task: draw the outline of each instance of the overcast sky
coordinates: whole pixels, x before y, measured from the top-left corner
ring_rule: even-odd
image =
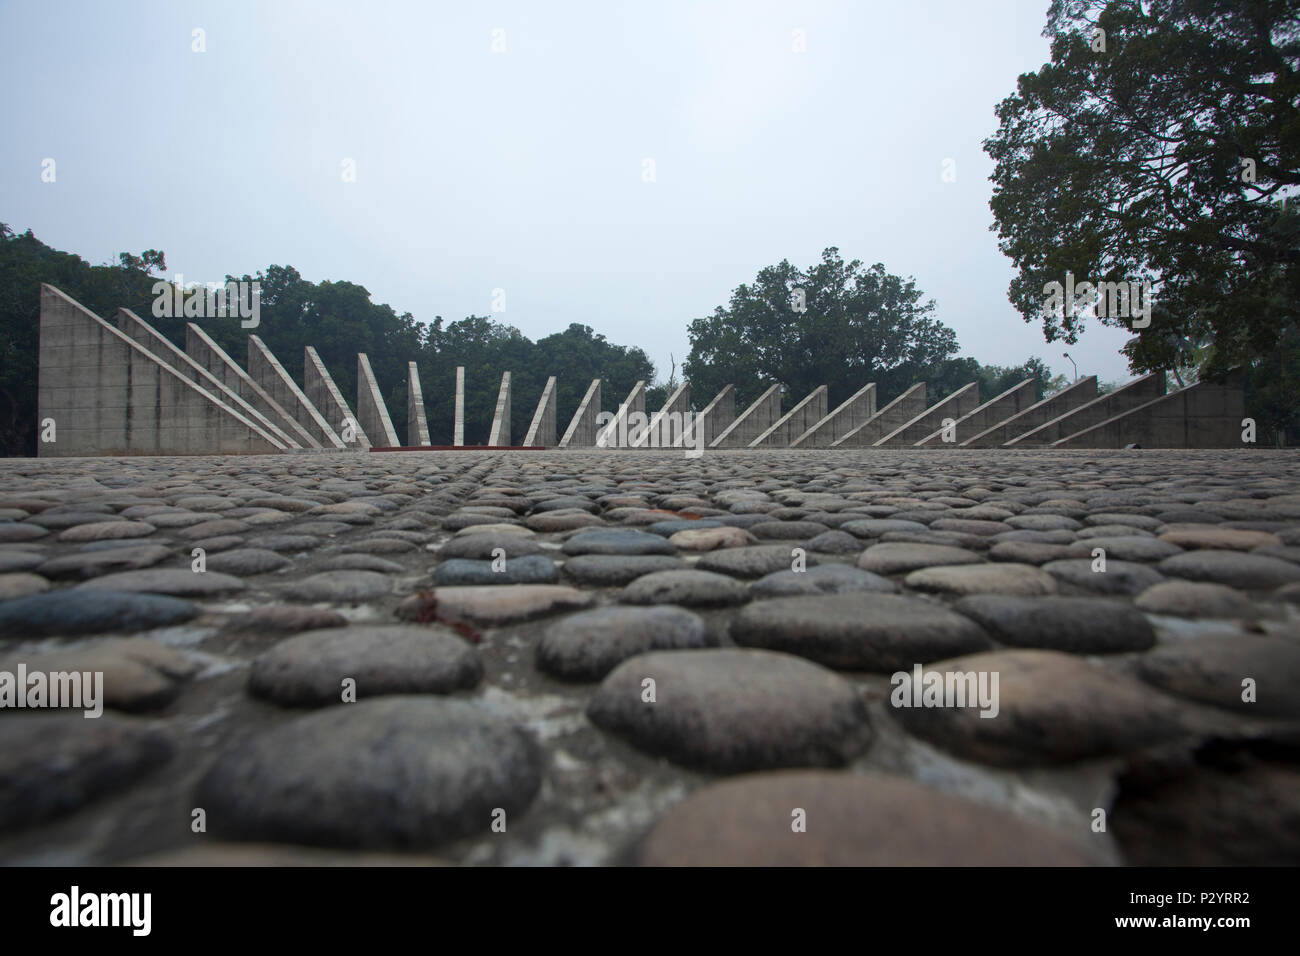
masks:
[[[96,263],[115,261],[119,251],[165,250],[170,273],[205,282],[286,263],[310,280],[350,280],[419,321],[487,313],[537,339],[577,321],[619,343],[644,347],[666,378],[671,352],[680,366],[688,351],[687,324],[726,303],[733,288],[782,258],[807,267],[827,248],[915,279],[967,354],[986,364],[1018,364],[1033,354],[1070,376],[1067,347],[1084,373],[1111,380],[1130,377],[1119,349],[1131,332],[1092,325],[1075,346],[1044,342],[1039,324],[1025,324],[1005,298],[1012,271],[990,230],[991,163],[979,144],[996,130],[995,105],[1050,55],[1041,33],[1049,0],[710,2],[457,3],[445,2],[67,2],[0,3],[0,52],[7,76],[0,114],[0,221]],[[46,158],[56,160],[54,184],[40,179]],[[955,161],[956,182],[941,180],[945,158]],[[492,312],[496,289],[504,290],[505,312]]]

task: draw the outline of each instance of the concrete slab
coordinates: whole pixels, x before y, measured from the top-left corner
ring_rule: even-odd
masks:
[[[676,448],[689,446],[697,447],[695,436],[697,430],[702,430],[703,438],[698,447],[706,447],[735,420],[735,384],[727,384],[695,417],[690,429],[672,445]]]
[[[336,431],[348,449],[368,450],[372,445],[356,414],[352,411],[314,347],[307,345],[304,349],[304,390],[310,400]]]
[[[526,446],[543,446],[548,448],[555,447],[557,440],[557,378],[551,375],[547,381],[523,443]]]
[[[320,442],[296,421],[290,413],[259,385],[214,341],[203,330],[193,323],[186,323],[186,353],[274,422],[302,448],[321,448]]]
[[[298,386],[259,336],[250,333],[248,341],[248,374],[283,408],[316,439],[320,447],[343,451],[346,447],[318,410]]]
[[[978,407],[979,403],[978,383],[971,383],[958,389],[891,433],[877,440],[874,447],[895,447],[911,445],[918,439],[927,435],[940,426],[945,418],[958,419]]]
[[[496,447],[511,445],[511,371],[505,371],[502,376],[489,437],[488,445]]]
[[[1040,426],[1007,441],[1002,447],[1015,448],[1043,447],[1085,430],[1164,395],[1166,386],[1164,373],[1156,372],[1141,377],[1115,390],[1077,407]]]
[[[944,441],[944,428],[940,428],[916,442],[916,446],[927,446],[942,445],[954,447],[965,437],[971,437],[986,430],[991,426],[1030,407],[1037,402],[1035,379],[1025,379],[954,421],[950,441]]]
[[[401,445],[394,428],[391,419],[366,353],[357,353],[357,411],[362,425],[367,434],[385,446],[392,447]]]
[[[417,363],[411,360],[408,364],[407,442],[414,445],[427,446],[431,444]]]
[[[690,385],[684,382],[667,398],[662,408],[651,417],[648,428],[633,445],[636,447],[678,447],[681,440],[686,433],[684,417],[690,410]]]
[[[844,435],[832,442],[832,448],[863,447],[874,445],[878,440],[923,412],[927,408],[926,383],[920,382],[910,387],[865,422],[856,426]]]
[[[637,381],[624,402],[620,403],[618,410],[597,436],[595,444],[599,447],[629,447],[634,438],[640,437],[641,431],[645,426],[645,381]],[[631,418],[635,414],[640,415],[634,426],[630,426]]]
[[[597,434],[597,418],[600,410],[601,396],[601,379],[597,378],[593,380],[584,396],[559,443],[559,448],[589,448],[595,446]]]
[[[1089,376],[1052,395],[1045,398],[1021,412],[959,443],[959,447],[970,448],[994,447],[1025,433],[1096,398],[1097,376]]]
[[[284,444],[257,424],[173,368],[148,349],[52,286],[42,283],[38,354],[38,435],[50,419],[54,426],[54,441],[37,443],[39,458],[108,455],[195,455],[272,453],[288,451]]]
[[[810,426],[826,417],[828,401],[828,388],[824,384],[813,391],[767,429],[749,443],[748,447],[753,448],[767,447],[774,448],[788,448],[793,440],[806,432]]]
[[[773,385],[763,392],[751,405],[716,436],[706,447],[711,448],[734,448],[746,446],[769,428],[780,417],[781,389],[779,385]]]
[[[1243,375],[1236,374],[1226,383],[1201,382],[1154,399],[1088,428],[1053,442],[1051,448],[1122,449],[1133,443],[1143,448],[1242,448],[1242,421],[1245,414]]]
[[[835,441],[873,417],[876,412],[876,383],[870,383],[859,390],[791,441],[788,447],[799,448],[830,447]]]
[[[454,405],[453,438],[453,447],[464,447],[464,367],[457,367],[456,371]]]

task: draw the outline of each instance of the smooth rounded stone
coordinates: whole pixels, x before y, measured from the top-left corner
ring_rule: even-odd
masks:
[[[722,526],[743,528],[747,529],[758,523],[762,523],[768,520],[765,514],[744,514],[742,515],[728,515],[712,519],[703,519],[706,520],[715,520]]]
[[[1290,639],[1240,634],[1204,636],[1164,645],[1136,659],[1135,673],[1148,683],[1179,696],[1246,714],[1274,717],[1300,718],[1300,695],[1295,691],[1300,684],[1300,643]],[[1254,681],[1254,701],[1242,700],[1248,693],[1242,682],[1249,678]]]
[[[10,573],[27,571],[38,568],[43,564],[48,563],[43,552],[13,550],[0,552],[0,573]]]
[[[1023,530],[1052,531],[1074,531],[1082,527],[1080,522],[1072,518],[1062,515],[1041,513],[1037,514],[1025,514],[1008,517],[1002,520],[1013,528]]]
[[[1019,542],[1061,545],[1068,545],[1075,541],[1077,535],[1073,532],[1060,530],[1042,531],[1027,529],[1017,529],[992,536],[991,540],[999,543],[1006,542]]]
[[[1081,541],[1099,538],[1131,538],[1135,537],[1140,538],[1155,539],[1156,535],[1150,531],[1125,525],[1096,525],[1083,528],[1074,534],[1077,541]]]
[[[947,517],[957,519],[999,521],[1005,521],[1015,527],[1031,528],[1036,526],[1037,522],[1032,522],[1028,524],[1016,525],[1008,520],[1017,513],[1009,509],[988,504],[965,506],[952,506],[950,510],[945,513]],[[1053,515],[1035,517],[1046,517],[1050,523],[1052,519],[1060,517]],[[931,506],[941,503],[931,499],[927,504]]]
[[[182,529],[178,533],[179,537],[188,540],[194,540],[206,537],[243,533],[253,530],[253,526],[242,520],[236,519],[222,518],[198,523]]]
[[[861,569],[842,564],[826,564],[816,566],[800,572],[787,569],[767,575],[749,585],[750,594],[755,599],[813,594],[830,594],[860,591],[884,593],[898,592],[898,585],[889,579]]]
[[[486,626],[495,626],[528,620],[560,611],[587,607],[595,602],[595,595],[563,585],[484,585],[472,586],[440,587],[428,592],[417,593],[402,601],[395,612],[400,619],[427,622],[435,619],[448,623],[461,622]]]
[[[511,518],[516,514],[512,509],[490,506],[471,506],[467,505],[459,509],[456,514],[470,514],[483,515],[499,519],[504,518]]]
[[[140,521],[113,520],[84,524],[79,524],[62,531],[58,536],[59,542],[83,542],[144,537],[153,533],[157,530],[155,525]]]
[[[954,610],[977,621],[995,641],[1016,647],[1043,648],[1079,654],[1103,654],[1145,650],[1156,644],[1156,632],[1144,615],[1126,602],[1090,597],[1029,597],[983,594],[962,598],[953,605]]]
[[[694,566],[698,569],[746,578],[758,578],[780,570],[791,570],[796,560],[795,547],[788,545],[757,545],[745,547],[718,550],[702,554]],[[808,567],[818,563],[817,555],[806,552],[804,559]]]
[[[315,535],[299,534],[269,534],[250,537],[247,541],[248,546],[279,552],[293,552],[313,550],[323,543],[323,539]]]
[[[1282,546],[1278,547],[1267,547],[1254,549],[1253,553],[1268,557],[1272,557],[1288,561],[1294,564],[1300,564],[1300,546]]]
[[[1175,554],[1182,553],[1182,549],[1175,544],[1160,538],[1136,536],[1113,537],[1103,536],[1079,541],[1069,547],[1070,557],[1090,557],[1094,548],[1101,548],[1105,551],[1108,563],[1112,560],[1132,561],[1141,562],[1162,560]]]
[[[67,814],[132,785],[171,759],[174,749],[169,736],[155,725],[132,718],[107,714],[87,721],[80,713],[9,713],[3,717],[4,746],[0,748],[0,832],[19,830]]]
[[[1094,559],[1067,559],[1048,562],[1042,569],[1058,580],[1082,589],[1104,594],[1137,595],[1147,588],[1164,580],[1164,576],[1157,570],[1142,564],[1107,558],[1104,572],[1093,570]]]
[[[904,580],[905,586],[915,590],[961,595],[991,593],[1010,595],[1040,595],[1056,593],[1057,585],[1055,579],[1048,573],[1033,565],[999,562],[991,563],[928,567],[911,572]]]
[[[575,556],[591,554],[606,555],[675,555],[676,549],[670,542],[661,536],[642,531],[622,529],[608,529],[579,532],[565,542],[562,549],[564,554]]]
[[[300,513],[312,510],[322,502],[308,498],[274,495],[252,499],[247,502],[248,507],[267,508],[294,513]]]
[[[731,622],[730,636],[739,645],[789,652],[838,669],[890,672],[924,661],[991,648],[991,643],[981,627],[970,619],[928,600],[887,594],[851,592],[835,594],[787,597],[754,602],[738,612]]]
[[[1269,532],[1212,527],[1205,528],[1183,528],[1166,530],[1159,535],[1159,539],[1184,549],[1217,549],[1246,551],[1261,547],[1280,547],[1283,542],[1274,534]]]
[[[598,681],[623,660],[651,651],[684,650],[717,646],[718,641],[698,616],[684,609],[666,606],[648,607],[611,606],[581,612],[559,619],[548,627],[537,644],[536,661],[540,669],[556,677],[571,681]]]
[[[199,609],[190,602],[171,597],[97,590],[64,589],[15,599],[0,604],[0,636],[14,638],[53,636],[71,636],[119,630],[137,631],[183,623],[197,616]]]
[[[177,697],[184,683],[199,671],[200,665],[173,648],[142,638],[107,638],[82,647],[57,649],[0,662],[0,669],[13,673],[19,660],[26,664],[28,672],[102,672],[102,706],[117,710],[135,712],[152,710],[164,707]]]
[[[706,528],[695,528],[678,531],[670,535],[668,539],[671,545],[680,550],[704,552],[721,548],[743,547],[759,543],[757,539],[745,529],[736,527],[717,526]]]
[[[472,525],[455,531],[455,537],[464,537],[473,534],[511,534],[531,538],[535,536],[535,531],[518,524],[490,523],[491,524]]]
[[[37,594],[47,591],[50,587],[49,580],[37,574],[21,572],[0,574],[0,602]]]
[[[384,574],[407,574],[407,568],[396,562],[376,556],[367,554],[341,554],[320,562],[316,567],[319,571],[356,570],[372,571]]]
[[[189,567],[179,568],[150,569],[119,572],[95,578],[75,586],[74,590],[99,590],[181,596],[204,596],[241,591],[248,586],[237,577],[215,571],[196,572]]]
[[[724,774],[787,767],[840,766],[865,749],[872,738],[865,706],[855,686],[830,671],[791,655],[729,648],[647,653],[625,660],[609,673],[589,700],[586,716],[600,728],[619,735],[641,750],[693,768]],[[654,702],[645,701],[646,680],[654,680]]]
[[[1083,866],[1094,862],[1061,834],[1007,812],[942,792],[901,777],[838,771],[786,771],[745,775],[699,789],[673,807],[639,844],[636,860],[642,866],[824,867],[829,866]],[[791,825],[794,808],[806,812],[807,831],[794,833]]]
[[[242,548],[222,552],[206,557],[205,562],[208,573],[214,571],[237,575],[267,573],[289,566],[291,560],[270,549]]]
[[[386,554],[397,554],[417,550],[418,545],[410,541],[394,538],[372,538],[343,545],[340,550],[345,553]]]
[[[564,510],[579,510],[594,514],[600,512],[600,506],[590,499],[579,496],[561,496],[536,503],[533,507],[533,513],[543,513]]]
[[[984,718],[982,706],[916,706],[910,673],[891,693],[891,713],[909,732],[964,759],[999,766],[1015,767],[1062,763],[1127,753],[1179,738],[1186,731],[1176,705],[1129,676],[1100,669],[1074,655],[1052,650],[1018,649],[976,654],[932,663],[922,673],[936,672],[936,678],[922,678],[922,690],[933,681],[945,682],[949,674],[969,688],[969,678],[962,682],[959,675],[982,675],[990,692],[997,674],[996,717]]]
[[[163,513],[156,514],[149,517],[149,523],[159,528],[174,529],[191,527],[195,525],[219,519],[220,515],[214,513],[181,511],[171,511]]]
[[[121,516],[95,511],[83,511],[61,512],[51,510],[28,518],[26,522],[51,530],[63,530],[80,524],[101,523],[126,520]]]
[[[761,522],[753,525],[747,530],[761,540],[788,540],[803,541],[829,532],[828,526],[816,522],[791,520]]]
[[[196,495],[178,498],[172,502],[173,507],[193,511],[208,511],[219,512],[240,507],[244,504],[241,499],[214,495]]]
[[[542,760],[540,749],[528,733],[467,702],[446,699],[397,696],[326,708],[282,724],[223,754],[200,782],[194,803],[207,809],[210,826],[217,835],[232,838],[360,848],[421,848],[477,833],[488,834],[498,807],[511,819],[529,806],[541,784]]]
[[[524,536],[509,534],[474,534],[461,537],[454,537],[439,546],[437,550],[437,556],[440,561],[455,558],[475,560],[491,560],[498,556],[493,553],[499,549],[503,551],[507,560],[516,559],[531,555],[543,554],[545,550],[539,542]]]
[[[1188,552],[1165,559],[1157,566],[1163,574],[1190,580],[1218,583],[1245,590],[1267,590],[1300,581],[1300,567],[1282,559],[1239,551],[1202,549]]]
[[[355,500],[339,502],[323,505],[319,505],[311,510],[311,515],[332,515],[336,520],[347,521],[351,518],[357,516],[372,517],[383,513],[387,510],[392,510],[384,507],[375,498],[365,501]]]
[[[604,525],[604,521],[595,515],[584,512],[538,513],[530,516],[525,521],[525,525],[531,530],[542,533],[553,533]]]
[[[678,605],[690,607],[730,606],[746,603],[750,600],[749,590],[745,584],[728,575],[692,569],[655,571],[638,578],[625,587],[618,598],[622,603],[644,605]]]
[[[1152,532],[1162,527],[1164,523],[1158,519],[1145,514],[1134,514],[1101,512],[1090,514],[1082,520],[1087,525],[1125,525]]]
[[[828,554],[859,554],[862,550],[862,543],[860,539],[849,533],[837,530],[831,530],[815,536],[808,540],[806,546],[810,550]]]
[[[50,532],[45,528],[25,523],[11,522],[13,523],[0,523],[0,543],[11,543],[31,541],[47,536]]]
[[[210,554],[239,547],[244,544],[244,537],[231,535],[199,539],[195,541],[188,542],[186,546],[191,550],[196,547],[203,548],[206,553]]]
[[[343,703],[343,680],[353,679],[357,701],[391,694],[447,694],[475,687],[483,676],[483,667],[475,648],[448,628],[396,624],[392,626],[334,628],[302,633],[283,641],[252,662],[249,689],[254,696],[288,706],[309,707]]]
[[[983,551],[990,547],[993,542],[993,536],[980,536],[947,531],[925,532],[887,532],[878,539],[878,543],[902,543],[923,544],[957,548],[970,551]]]
[[[670,538],[680,532],[691,532],[730,527],[719,520],[709,519],[690,520],[686,519],[675,519],[671,520],[660,520],[645,526],[644,531]]]
[[[389,595],[392,590],[392,581],[388,576],[376,572],[360,570],[336,570],[318,572],[288,586],[283,592],[288,599],[308,602],[327,601],[357,602],[375,599]]]
[[[1214,524],[1221,523],[1224,519],[1218,515],[1205,511],[1187,508],[1174,508],[1169,510],[1160,512],[1154,516],[1161,524],[1178,524],[1182,523],[1197,524]]]
[[[688,569],[688,565],[679,558],[661,555],[627,556],[583,555],[564,561],[563,570],[565,575],[582,584],[600,587],[623,586],[645,575],[657,572]]]
[[[923,532],[927,530],[927,525],[917,521],[880,518],[850,520],[841,525],[838,530],[855,535],[860,538],[877,537],[887,532],[902,531]]]
[[[1001,541],[988,550],[988,558],[993,561],[1041,565],[1051,561],[1069,558],[1074,552],[1068,547],[1063,545],[1024,541]]]
[[[981,563],[983,559],[978,555],[963,549],[942,545],[895,542],[886,542],[871,546],[858,557],[857,566],[864,570],[883,575],[901,573],[932,566],[944,566]]]
[[[352,526],[341,522],[322,520],[314,520],[299,523],[295,525],[295,535],[302,536],[318,536],[317,544],[320,544],[319,538],[348,532],[352,530]]]
[[[265,605],[233,617],[226,622],[225,630],[235,633],[272,634],[276,635],[303,631],[346,626],[349,621],[336,611],[330,609],[287,605]]]
[[[463,585],[524,584],[542,584],[553,583],[559,579],[559,571],[551,559],[543,555],[530,555],[506,560],[499,567],[495,561],[460,559],[451,559],[440,564],[433,572],[433,585],[438,586]]]
[[[1142,591],[1134,601],[1136,607],[1151,614],[1196,618],[1222,618],[1248,619],[1258,617],[1260,611],[1248,596],[1228,586],[1213,583],[1170,580],[1158,583]]]
[[[188,551],[180,551],[155,544],[133,544],[128,546],[64,555],[44,561],[37,570],[43,575],[52,578],[77,577],[87,579],[113,572],[144,569],[179,554],[188,555]]]
[[[928,528],[933,531],[949,531],[972,535],[989,536],[1013,529],[1006,522],[955,518],[941,518],[931,523]]]

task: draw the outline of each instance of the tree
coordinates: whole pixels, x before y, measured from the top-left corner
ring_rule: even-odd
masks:
[[[882,394],[893,396],[924,376],[924,372],[957,352],[956,333],[933,317],[934,301],[923,302],[914,280],[891,275],[881,263],[866,268],[857,260],[846,263],[834,247],[824,250],[820,263],[801,271],[786,260],[760,271],[754,283],[737,286],[726,308],[718,307],[710,317],[693,320],[687,330],[692,349],[682,367],[697,405],[702,405],[728,383],[735,383],[738,410],[773,384],[781,385],[788,400],[799,401],[821,384],[827,384],[832,407],[872,380]]]
[[[1000,130],[983,145],[994,161],[992,210],[1001,248],[1019,269],[1008,296],[1027,322],[1041,319],[1045,337],[1074,343],[1092,310],[1045,309],[1046,283],[1065,282],[1068,271],[1080,282],[1151,282],[1155,299],[1150,325],[1123,348],[1135,372],[1174,369],[1192,360],[1208,378],[1269,356],[1296,327],[1300,298],[1300,214],[1286,200],[1300,185],[1300,0],[1053,0],[1044,35],[1052,37],[1051,62],[1019,78],[1017,90],[997,107]],[[1123,326],[1132,320],[1106,313],[1099,321]]]

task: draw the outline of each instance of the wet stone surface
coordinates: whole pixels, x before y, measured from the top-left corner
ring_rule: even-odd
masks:
[[[724,451],[688,461],[674,452],[483,452],[0,461],[0,865],[131,863],[559,865],[791,864],[1296,864],[1300,799],[1300,472],[1294,452],[945,450]],[[102,672],[103,717],[85,719],[80,708],[14,708],[5,673]],[[191,830],[193,808],[207,811],[208,833]],[[1105,834],[1091,828],[1096,807],[1111,815]]]

